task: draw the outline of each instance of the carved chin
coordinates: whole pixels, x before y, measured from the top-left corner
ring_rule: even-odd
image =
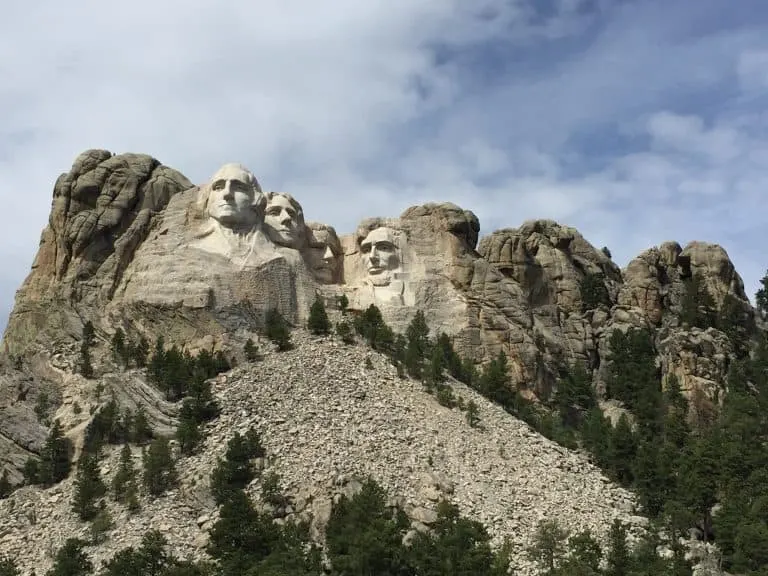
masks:
[[[391,276],[389,272],[383,272],[381,273],[368,276],[369,280],[373,286],[385,286],[390,284],[391,280]]]
[[[271,240],[276,244],[287,247],[295,247],[298,243],[298,238],[294,235],[288,232],[279,231],[272,229],[268,229],[268,235]]]
[[[316,279],[322,283],[328,284],[333,282],[333,271],[328,268],[322,267],[314,270],[314,274]]]

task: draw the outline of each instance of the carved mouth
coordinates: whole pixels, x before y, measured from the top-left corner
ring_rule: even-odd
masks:
[[[376,275],[381,273],[385,271],[385,268],[381,267],[369,267],[368,269],[368,273],[372,275]]]

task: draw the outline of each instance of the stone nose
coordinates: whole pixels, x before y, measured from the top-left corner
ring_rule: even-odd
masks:
[[[224,198],[228,200],[230,200],[234,198],[234,192],[232,188],[231,183],[230,181],[227,181],[224,186]]]
[[[329,261],[333,259],[333,253],[330,247],[326,247],[326,248],[323,255],[323,259],[327,261]]]

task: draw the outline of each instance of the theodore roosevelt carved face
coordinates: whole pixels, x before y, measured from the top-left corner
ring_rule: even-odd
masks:
[[[399,270],[401,261],[400,256],[400,251],[397,244],[395,231],[387,227],[380,227],[372,230],[362,241],[360,247],[362,257],[368,280],[375,286],[386,286],[392,281],[394,272]]]
[[[310,231],[310,241],[309,248],[310,262],[314,276],[321,282],[327,284],[339,282],[342,250],[339,239],[334,229],[327,225],[313,222],[307,225]]]
[[[265,211],[264,230],[268,237],[277,245],[293,248],[300,248],[304,238],[305,230],[303,211],[300,204],[290,195],[286,193],[268,192],[267,197],[267,202]]]

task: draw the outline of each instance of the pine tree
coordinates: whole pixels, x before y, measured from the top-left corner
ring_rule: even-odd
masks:
[[[253,362],[259,359],[259,352],[252,338],[248,338],[244,346],[243,350],[246,358],[248,362]]]
[[[90,351],[95,342],[95,332],[94,327],[91,321],[89,321],[84,324],[82,334],[80,353],[79,368],[80,374],[89,379],[93,377],[94,373],[91,358]]]
[[[602,410],[598,407],[592,407],[587,413],[582,423],[581,430],[581,438],[584,446],[593,456],[597,465],[603,468],[608,466],[609,451],[612,428],[610,423],[603,415]]]
[[[426,367],[425,380],[430,387],[438,386],[445,381],[444,373],[445,365],[444,351],[436,346],[433,346],[430,353],[429,362]]]
[[[118,469],[113,477],[111,486],[114,499],[118,502],[125,503],[128,495],[128,488],[131,483],[135,484],[136,474],[134,467],[132,455],[132,451],[129,445],[125,444],[121,449]]]
[[[466,420],[470,427],[477,427],[480,419],[478,405],[473,401],[475,400],[470,400],[466,407]]]
[[[16,565],[15,561],[9,557],[0,557],[0,576],[21,576],[21,573]]]
[[[609,448],[609,452],[607,460],[608,465],[617,481],[626,486],[630,486],[634,478],[632,469],[637,450],[637,440],[628,419],[623,413],[610,437]]]
[[[605,576],[629,576],[630,572],[631,555],[627,543],[627,532],[626,528],[619,520],[615,520],[610,530],[608,551],[606,555],[606,565]]]
[[[349,300],[346,294],[341,294],[343,295],[339,296],[337,301],[338,303],[339,308],[343,315],[347,314],[349,304]]]
[[[568,537],[568,532],[559,526],[557,520],[548,520],[540,523],[537,528],[533,543],[529,548],[527,552],[530,559],[538,564],[545,575],[554,575],[556,570],[565,557],[566,549],[566,540]]]
[[[106,487],[100,476],[97,458],[95,454],[84,453],[78,463],[73,502],[73,509],[78,515],[81,520],[86,521],[92,520],[98,514],[97,500],[103,496],[106,492]]]
[[[44,485],[49,486],[56,484],[68,476],[71,466],[71,454],[73,450],[71,441],[64,436],[59,421],[55,420],[50,431],[42,452],[38,470],[38,482]]]
[[[158,336],[155,344],[155,348],[149,363],[149,375],[154,384],[159,385],[163,390],[165,387],[166,358],[165,344],[163,335],[162,334]]]
[[[211,476],[211,491],[216,502],[220,505],[229,500],[234,492],[244,489],[255,476],[256,471],[251,460],[256,458],[263,457],[266,453],[256,429],[252,429],[243,437],[237,431],[228,442],[224,460],[219,461]]]
[[[185,398],[180,414],[179,424],[176,430],[175,436],[179,444],[181,453],[185,455],[189,455],[196,451],[202,440],[202,434],[199,421],[195,412],[193,401]]]
[[[291,349],[290,333],[290,329],[285,319],[275,307],[267,312],[265,320],[265,334],[268,339],[277,345],[279,351],[285,351]]]
[[[716,325],[716,314],[714,301],[700,275],[694,273],[684,284],[684,292],[681,301],[681,305],[680,318],[682,323],[690,327],[696,327],[705,329]]]
[[[171,454],[169,443],[167,438],[159,437],[153,440],[143,454],[143,483],[149,494],[153,496],[159,496],[169,489],[176,485],[177,479],[177,474],[174,461]]]
[[[517,395],[510,387],[508,361],[506,354],[502,351],[488,363],[483,371],[482,375],[479,379],[479,391],[488,398],[493,400],[512,413],[516,413],[519,406]]]
[[[147,358],[149,354],[149,344],[147,340],[144,336],[141,336],[138,343],[134,346],[131,347],[131,352],[130,357],[135,363],[137,368],[145,368],[147,363]]]
[[[409,524],[407,517],[401,513],[393,514],[386,506],[386,492],[372,480],[367,480],[360,491],[352,497],[342,496],[341,500],[334,506],[326,530],[326,548],[327,554],[335,571],[340,574],[381,574],[402,575],[411,574],[402,541]]]
[[[437,511],[438,517],[431,534],[418,533],[412,542],[409,555],[416,574],[438,575],[447,574],[458,576],[490,575],[494,564],[494,557],[490,545],[490,537],[481,523],[460,517],[458,506],[444,500],[438,504]]]
[[[331,324],[328,318],[325,307],[322,300],[318,295],[311,306],[308,321],[308,329],[315,335],[329,335],[331,328]]]
[[[749,352],[749,334],[747,330],[747,320],[745,314],[744,304],[732,294],[727,294],[724,299],[722,307],[718,315],[716,327],[727,335],[732,345],[737,358],[745,358]]]
[[[711,434],[706,434],[698,438],[691,450],[689,450],[680,463],[679,482],[679,498],[689,511],[697,515],[702,525],[706,543],[712,528],[711,508],[717,503],[719,463],[717,457],[718,449],[715,436]]]
[[[0,478],[0,499],[6,498],[13,492],[13,487],[10,482],[8,478],[7,470],[4,469]]]
[[[582,303],[582,312],[595,309],[602,305],[610,308],[610,297],[605,284],[605,276],[601,273],[593,273],[589,272],[585,274],[580,283],[580,292]]]
[[[121,328],[117,328],[111,340],[111,348],[114,361],[120,361],[125,366],[127,366],[127,354],[124,333]]]
[[[406,336],[407,342],[405,352],[405,364],[407,372],[411,377],[419,379],[422,377],[424,360],[430,355],[429,330],[423,311],[418,310],[406,330]]]
[[[345,344],[350,344],[354,343],[354,336],[353,331],[350,325],[347,321],[339,321],[336,327],[336,331],[338,335]]]
[[[145,409],[140,405],[133,417],[130,433],[130,437],[132,442],[139,445],[145,444],[152,439],[153,433],[148,421]]]
[[[768,271],[760,280],[761,288],[756,293],[755,298],[756,308],[761,317],[764,318],[768,317]]]
[[[54,559],[54,565],[46,574],[46,576],[85,576],[92,573],[93,569],[93,565],[83,550],[88,543],[76,538],[71,538],[66,540],[64,544],[58,551]]]

